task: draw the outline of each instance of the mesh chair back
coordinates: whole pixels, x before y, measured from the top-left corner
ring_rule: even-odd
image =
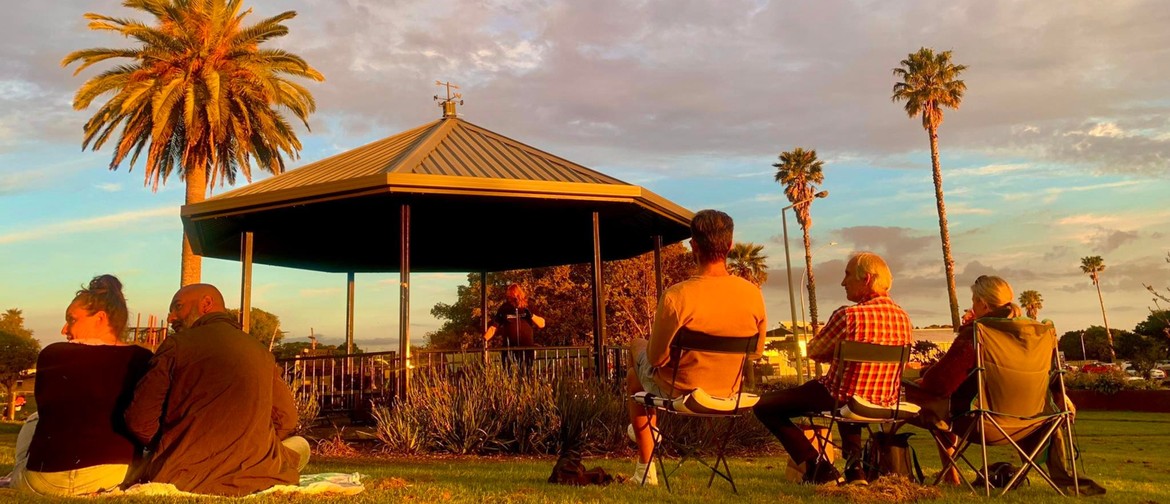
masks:
[[[743,384],[743,369],[747,362],[748,357],[757,347],[759,335],[755,334],[748,336],[716,336],[683,328],[676,333],[671,343],[670,352],[672,390],[679,366],[688,366],[688,370],[701,372],[708,371],[707,376],[718,376],[726,382],[711,387],[710,392],[729,390],[731,395],[741,393]],[[723,359],[697,359],[700,354],[720,355]],[[738,367],[733,370],[719,364],[738,362]],[[706,371],[702,362],[708,362],[711,369]]]

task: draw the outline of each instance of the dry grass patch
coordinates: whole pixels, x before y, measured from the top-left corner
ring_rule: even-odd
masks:
[[[888,475],[882,477],[866,486],[852,485],[841,486],[823,485],[816,488],[815,492],[819,495],[837,498],[844,498],[853,503],[862,504],[880,503],[885,504],[916,502],[920,500],[931,500],[940,498],[943,494],[939,488],[920,485],[901,475]]]

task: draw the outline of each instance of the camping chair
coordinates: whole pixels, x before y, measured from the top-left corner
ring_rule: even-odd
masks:
[[[1048,484],[1061,495],[1066,494],[1037,462],[1037,456],[1045,451],[1054,434],[1065,436],[1064,443],[1073,481],[1073,493],[1080,495],[1079,481],[1076,472],[1071,423],[1072,413],[1066,404],[1062,370],[1059,366],[1056,331],[1050,321],[1039,322],[1025,318],[980,318],[974,324],[974,345],[977,361],[972,373],[977,383],[977,395],[970,410],[951,419],[951,431],[959,435],[954,455],[947,453],[939,436],[934,436],[946,458],[943,470],[935,480],[935,484],[961,460],[982,476],[985,496],[991,496],[992,478],[989,474],[988,446],[1011,445],[1024,463],[1002,487],[1002,496],[1031,470],[1036,470]],[[966,450],[974,445],[980,445],[982,465],[977,468],[965,455]],[[962,471],[957,471],[963,482],[975,493],[979,493],[975,486],[964,477]],[[1035,445],[1027,450],[1022,444]]]
[[[874,425],[891,435],[905,422],[917,416],[920,409],[918,405],[900,400],[891,406],[882,406],[856,396],[852,396],[845,400],[836,399],[832,410],[811,414],[809,418],[810,423],[817,419],[829,421],[826,429],[814,429],[815,434],[814,443],[817,447],[826,449],[830,446],[841,448],[832,441],[832,427],[839,422],[861,423],[865,425],[868,434],[872,437]],[[834,352],[834,374],[830,391],[842,388],[847,363],[858,363],[883,364],[896,367],[890,378],[901,400],[901,378],[911,351],[911,345],[886,345],[846,340],[839,343]],[[846,468],[858,461],[846,460]],[[880,465],[880,459],[875,459],[873,463]]]
[[[670,490],[669,477],[688,461],[694,460],[711,470],[711,475],[708,482],[709,488],[717,475],[730,483],[733,492],[738,493],[726,459],[725,450],[737,419],[759,401],[759,395],[743,392],[743,371],[749,356],[757,348],[759,334],[737,337],[714,336],[684,328],[677,332],[670,346],[671,360],[671,390],[675,389],[675,381],[682,356],[689,353],[726,354],[740,354],[742,358],[738,367],[727,369],[733,395],[726,397],[715,397],[700,388],[675,398],[660,397],[643,391],[631,396],[635,402],[651,408],[651,415],[660,412],[678,417],[702,418],[717,434],[714,439],[716,446],[714,462],[709,462],[704,458],[699,445],[690,445],[655,426],[650,433],[656,442],[647,469],[657,460],[666,486]],[[665,468],[664,457],[668,449],[677,452],[680,461],[669,472]],[[714,422],[720,419],[727,419],[726,426],[721,432],[716,427]]]

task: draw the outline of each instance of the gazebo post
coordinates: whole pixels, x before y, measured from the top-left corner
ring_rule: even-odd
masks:
[[[409,303],[410,299],[409,283],[410,279],[410,205],[404,202],[400,207],[401,220],[400,227],[400,308],[399,355],[401,368],[398,400],[405,400],[409,392],[410,368],[410,348],[409,343],[410,333],[409,329],[410,319]]]
[[[480,287],[482,324],[482,333],[486,334],[488,327],[488,319],[487,282],[487,271],[480,271],[480,278],[481,283]],[[486,367],[489,361],[488,343],[485,339],[483,346],[483,361]]]
[[[240,250],[241,270],[241,286],[239,320],[242,330],[250,333],[250,315],[251,305],[250,301],[252,282],[253,240],[253,232],[249,231],[241,232]]]
[[[656,300],[661,298],[664,288],[664,281],[662,267],[662,257],[661,253],[662,245],[662,235],[654,235],[653,239],[654,253],[655,280],[656,294]]]
[[[354,317],[355,295],[355,272],[347,272],[347,293],[346,316],[346,351],[347,355],[353,355]]]
[[[592,279],[593,309],[595,368],[599,380],[604,380],[607,375],[606,362],[606,357],[604,353],[605,330],[604,293],[602,285],[602,268],[599,229],[599,215],[598,211],[592,211],[592,240],[593,246]]]

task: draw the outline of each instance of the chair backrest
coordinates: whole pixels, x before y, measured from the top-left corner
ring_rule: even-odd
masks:
[[[911,352],[911,345],[886,345],[856,341],[844,340],[839,342],[834,352],[834,365],[835,373],[832,390],[839,390],[845,377],[845,363],[856,363],[889,364],[896,368],[889,374],[892,386],[900,395],[901,377]]]
[[[1024,318],[1005,319],[999,318],[983,318],[975,321],[975,348],[977,356],[976,371],[979,375],[979,394],[977,408],[1005,415],[1023,418],[1030,418],[1050,411],[1051,398],[1049,387],[1058,357],[1056,332],[1053,325]]]
[[[746,336],[717,336],[684,328],[678,330],[670,345],[671,360],[673,364],[671,371],[672,389],[674,388],[673,380],[677,375],[678,367],[683,359],[683,355],[689,353],[727,355],[741,355],[740,366],[735,369],[728,369],[727,373],[732,380],[731,389],[733,393],[741,392],[743,383],[743,371],[749,356],[757,347],[759,340],[759,333]]]

